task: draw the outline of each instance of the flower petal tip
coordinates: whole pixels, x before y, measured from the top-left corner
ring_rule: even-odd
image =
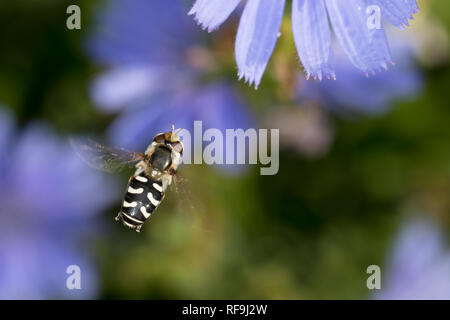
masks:
[[[239,81],[243,79],[244,79],[244,82],[251,86],[254,86],[255,90],[258,90],[258,88],[260,84],[260,80],[256,80],[255,78],[250,75],[247,74],[243,72],[239,72],[238,75],[238,79]]]
[[[336,80],[336,76],[334,71],[330,69],[328,70],[321,70],[312,72],[306,71],[306,80],[310,80],[311,79],[321,81],[325,79],[332,80]]]

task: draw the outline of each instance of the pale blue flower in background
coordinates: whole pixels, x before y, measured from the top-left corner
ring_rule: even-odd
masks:
[[[429,218],[420,217],[406,222],[402,227],[397,237],[392,250],[386,271],[385,276],[382,276],[382,288],[374,297],[378,299],[450,299],[450,250],[446,248],[446,240],[442,231],[438,224]]]
[[[110,179],[92,170],[78,159],[66,141],[59,140],[47,126],[41,123],[32,124],[19,133],[16,128],[13,117],[4,109],[0,108],[0,281],[0,299],[94,298],[97,293],[97,280],[95,266],[81,246],[81,241],[93,231],[92,225],[95,221],[95,216],[108,206],[118,194]],[[78,265],[82,272],[82,290],[68,290],[66,286],[67,275],[66,270],[69,265]]]
[[[171,123],[175,123],[177,127],[187,129],[193,134],[193,124],[195,120],[201,120],[203,129],[212,128],[218,128],[224,135],[227,128],[232,128],[236,125],[249,125],[251,121],[242,102],[231,86],[221,83],[215,83],[199,88],[185,89],[178,92],[172,92],[170,96],[166,94],[154,95],[147,101],[143,102],[142,107],[138,104],[132,108],[124,111],[121,115],[111,126],[109,131],[111,139],[119,145],[131,148],[143,148],[143,144],[148,145],[153,137],[151,133],[168,131]]]
[[[147,146],[156,133],[166,131],[174,124],[178,128],[189,129],[192,133],[194,120],[202,120],[204,129],[215,128],[223,130],[227,128],[251,128],[254,122],[243,100],[233,86],[223,81],[212,79],[205,82],[203,78],[207,72],[207,59],[199,59],[200,68],[194,61],[203,53],[208,55],[207,49],[200,46],[202,42],[202,34],[188,16],[182,0],[167,1],[163,0],[135,0],[131,3],[127,0],[112,0],[98,12],[95,31],[88,40],[88,52],[95,61],[107,67],[107,71],[96,79],[91,89],[93,99],[98,107],[105,112],[121,112],[108,131],[108,135],[113,145],[141,150]],[[191,50],[196,51],[193,56]]]
[[[187,51],[197,35],[195,30],[184,14],[181,0],[169,1],[156,0],[152,1],[140,0],[109,0],[97,9],[94,19],[94,31],[87,40],[87,50],[90,56],[98,63],[107,68],[106,72],[96,79],[91,90],[92,96],[98,107],[105,111],[115,111],[122,108],[128,108],[130,103],[140,100],[144,100],[156,92],[176,89],[179,85],[187,83],[190,75],[195,70],[182,66],[188,64],[187,57]]]
[[[335,78],[336,71],[333,66],[332,31],[353,65],[365,73],[370,73],[387,68],[392,61],[389,51],[389,47],[383,28],[369,28],[367,23],[370,13],[365,12],[370,5],[376,5],[380,8],[383,18],[395,26],[402,28],[407,25],[413,14],[418,12],[418,7],[415,0],[344,0],[292,0],[292,29],[299,57],[306,72],[307,78]],[[247,0],[238,28],[235,47],[235,56],[238,68],[239,77],[258,87],[277,40],[280,35],[280,29],[285,7],[285,0]],[[197,0],[190,12],[202,27],[211,31],[219,27],[230,15],[242,1],[238,0]]]
[[[398,61],[395,68],[392,68],[389,73],[384,72],[366,76],[357,71],[343,52],[337,48],[335,51],[336,70],[341,76],[335,81],[301,81],[298,92],[298,97],[300,102],[311,100],[333,112],[343,116],[350,116],[360,114],[380,114],[389,110],[395,100],[411,100],[417,97],[421,93],[423,86],[423,76],[415,64],[412,48],[410,44],[403,39],[397,38],[392,47],[392,54],[396,61]]]

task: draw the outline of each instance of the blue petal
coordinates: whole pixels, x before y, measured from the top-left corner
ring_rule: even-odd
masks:
[[[239,73],[239,79],[243,78],[251,84],[255,83],[256,89],[260,83],[263,74],[275,46],[278,37],[283,15],[285,0],[249,0],[247,3],[240,21],[237,35],[235,52]]]
[[[442,231],[437,223],[429,218],[421,217],[407,222],[402,228],[391,253],[386,277],[386,284],[383,289],[375,295],[375,299],[404,299],[408,300],[415,299],[449,299],[450,295],[450,255],[445,249],[445,240]]]
[[[385,34],[383,29],[369,29],[367,26],[367,19],[365,9],[366,7],[363,0],[348,0],[344,1],[338,0],[325,0],[331,23],[336,37],[353,64],[367,74],[378,71],[382,68],[387,69],[387,64],[392,62]]]
[[[185,50],[200,31],[193,25],[191,20],[186,15],[181,1],[153,0],[135,0],[130,4],[130,0],[113,0],[105,1],[106,7],[100,7],[98,11],[94,12],[97,21],[93,29],[94,31],[88,38],[86,43],[88,54],[100,63],[115,64],[125,63],[134,64],[141,64],[145,63],[163,65],[179,64],[184,58]]]
[[[189,15],[194,15],[199,24],[201,25],[203,29],[208,29],[209,33],[220,26],[229,16],[235,9],[241,0],[197,0],[192,8],[189,13]]]
[[[338,78],[337,81],[328,81],[318,82],[314,81],[302,82],[300,89],[301,91],[299,96],[302,100],[309,99],[316,101],[333,112],[345,117],[352,117],[363,113],[372,114],[379,114],[388,110],[392,106],[394,101],[402,99],[408,100],[417,98],[423,87],[423,81],[421,73],[415,68],[412,53],[412,44],[408,42],[393,41],[392,51],[393,57],[399,62],[388,72],[382,72],[370,77],[366,77],[357,70],[350,62],[341,48],[337,48],[334,52],[335,70]]]
[[[292,19],[294,39],[300,59],[305,69],[308,80],[311,76],[322,80],[323,76],[329,78],[336,78],[331,66],[332,53],[331,34],[326,8],[323,0],[293,0]]]
[[[394,247],[394,252],[392,262],[392,268],[391,272],[397,273],[397,277],[402,277],[405,282],[426,270],[430,263],[433,263],[438,257],[444,253],[444,241],[442,231],[434,221],[428,218],[422,217],[407,222],[402,229]]]
[[[96,78],[90,89],[90,94],[95,103],[101,110],[109,112],[115,112],[143,96],[148,95],[156,91],[161,89],[161,80],[163,76],[162,71],[156,67],[152,68],[147,65],[123,65],[111,69],[104,74]]]
[[[129,108],[127,112],[122,114],[110,127],[108,135],[113,144],[119,146],[137,150],[145,148],[156,132],[165,132],[174,123],[176,127],[186,129],[193,133],[193,120],[202,120],[204,128],[216,128],[224,132],[228,128],[249,128],[253,126],[252,118],[243,105],[239,96],[232,88],[225,84],[216,83],[196,89],[165,92],[152,96],[148,101],[141,101],[139,105],[134,108]]]
[[[0,299],[49,299],[57,297],[61,299],[92,299],[97,297],[99,287],[97,275],[93,262],[88,259],[84,251],[77,249],[76,240],[68,237],[60,237],[43,233],[38,224],[33,229],[20,232],[20,228],[5,228],[2,232],[0,251],[0,258],[2,262],[0,277]],[[81,290],[68,290],[64,284],[67,278],[65,271],[70,264],[80,265],[83,275],[83,285]],[[77,228],[85,230],[84,225],[78,224],[70,226],[72,229]],[[82,238],[80,233],[78,241]]]
[[[35,217],[39,216],[39,220],[48,226],[71,219],[77,219],[87,215],[95,214],[112,200],[117,193],[113,190],[114,186],[107,177],[93,173],[87,165],[81,162],[72,150],[67,142],[59,140],[48,126],[42,123],[35,123],[25,129],[16,143],[16,147],[11,152],[11,158],[16,160],[8,164],[6,181],[8,181],[9,201],[12,205],[19,199],[23,198],[22,194],[27,194],[26,201],[21,201],[21,210]],[[61,217],[59,208],[66,206],[64,218]],[[24,177],[27,181],[26,186],[21,182]],[[42,181],[47,181],[44,188]],[[90,196],[95,193],[95,197]]]
[[[417,13],[419,12],[419,8],[417,4],[417,1],[415,0],[404,0],[404,1],[407,5],[411,11],[413,13]]]
[[[127,148],[131,150],[135,150],[144,149],[149,143],[152,137],[158,132],[165,132],[173,123],[178,127],[185,128],[184,123],[180,123],[179,119],[171,119],[171,123],[166,123],[162,121],[166,113],[172,114],[176,114],[179,110],[174,111],[173,100],[178,99],[179,94],[168,95],[164,91],[150,97],[149,99],[143,100],[131,106],[120,115],[110,126],[108,130],[108,137],[112,145]],[[183,120],[190,117],[189,108],[185,108],[183,115]]]
[[[403,29],[405,25],[408,26],[408,19],[413,19],[412,14],[417,12],[418,8],[415,0],[409,1],[387,0],[365,0],[367,5],[377,5],[381,9],[382,17],[388,21],[395,26]]]

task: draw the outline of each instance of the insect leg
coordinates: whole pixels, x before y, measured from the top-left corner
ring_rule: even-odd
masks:
[[[134,174],[134,178],[135,177],[139,175],[143,172],[145,171],[146,167],[146,165],[144,161],[140,161],[136,166],[137,169],[136,170]]]

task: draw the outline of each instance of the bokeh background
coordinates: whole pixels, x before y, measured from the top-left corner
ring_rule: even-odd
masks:
[[[69,1],[63,0],[1,1],[0,10],[0,299],[121,299],[355,299],[450,298],[450,250],[448,238],[450,230],[450,77],[449,56],[450,2],[439,0],[419,1],[420,12],[406,31],[389,30],[388,34],[396,65],[385,72],[366,78],[337,53],[337,81],[306,81],[292,39],[289,8],[286,12],[281,34],[258,91],[237,79],[233,50],[239,13],[211,35],[201,30],[187,13],[194,0],[165,1],[133,0]],[[193,120],[203,120],[205,128],[280,128],[280,168],[277,176],[259,176],[259,167],[185,165],[180,171],[187,180],[182,193],[170,191],[157,213],[138,235],[115,222],[130,171],[111,176],[91,169],[76,157],[67,142],[69,136],[90,136],[114,146],[143,149],[157,132],[167,130],[173,122],[179,127],[190,128]],[[66,8],[73,3],[81,7],[82,30],[66,29]],[[366,269],[371,264],[382,267],[382,290],[368,290]],[[76,265],[81,267],[82,290],[66,289],[67,266]]]

